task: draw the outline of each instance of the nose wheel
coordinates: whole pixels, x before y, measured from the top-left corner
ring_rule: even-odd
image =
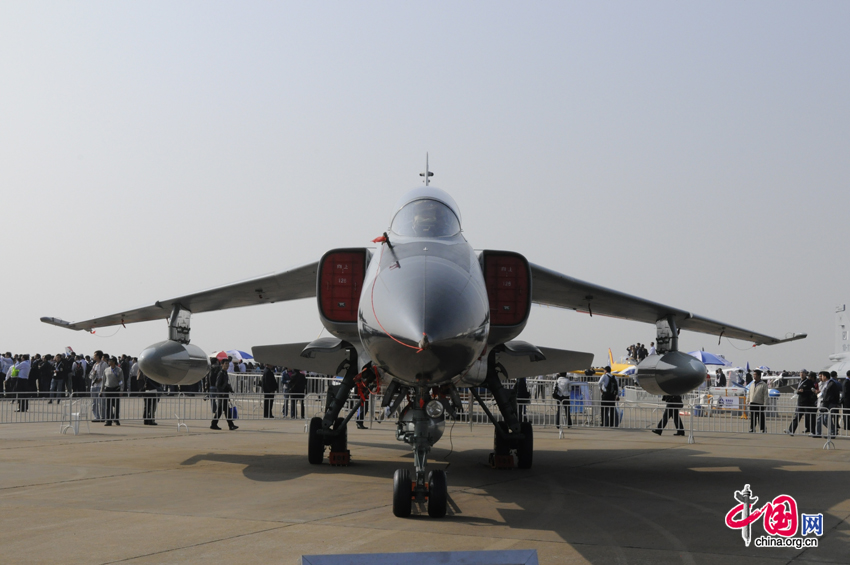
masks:
[[[435,470],[430,473],[428,483],[428,513],[431,518],[441,518],[445,516],[447,508],[447,479],[445,471],[441,470]]]
[[[411,479],[408,469],[397,469],[394,474],[393,483],[393,513],[396,517],[405,518],[411,515],[413,499],[417,498],[415,484]],[[444,470],[435,470],[428,474],[427,490],[425,494],[428,515],[433,518],[441,518],[445,516],[447,511],[447,477]]]
[[[393,513],[396,517],[405,518],[410,516],[412,507],[413,491],[413,486],[408,469],[397,469],[394,474],[393,483]]]

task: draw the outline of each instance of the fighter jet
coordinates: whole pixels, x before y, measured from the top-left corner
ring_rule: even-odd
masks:
[[[168,319],[168,339],[142,351],[138,360],[144,373],[162,384],[192,384],[202,379],[210,367],[205,351],[190,342],[190,315],[217,310],[315,297],[320,319],[331,336],[310,342],[253,347],[253,355],[260,362],[342,376],[340,384],[329,389],[322,414],[310,420],[307,451],[310,464],[322,464],[328,447],[330,460],[347,453],[347,424],[357,409],[341,414],[354,388],[382,386],[384,408],[398,416],[396,437],[411,446],[414,454],[413,474],[409,469],[396,469],[393,481],[393,512],[398,517],[410,516],[413,501],[426,503],[429,516],[444,517],[447,505],[447,484],[444,470],[427,471],[427,456],[444,431],[446,413],[456,419],[464,409],[461,392],[478,402],[494,426],[494,457],[515,457],[518,468],[531,468],[533,457],[532,423],[520,420],[514,391],[502,384],[508,379],[590,368],[593,354],[540,347],[517,339],[527,324],[533,303],[655,324],[657,352],[639,364],[636,377],[639,384],[653,394],[683,394],[704,383],[706,367],[693,357],[678,351],[678,334],[683,329],[769,345],[805,338],[803,333],[780,339],[705,318],[686,311],[585,282],[532,263],[515,251],[475,250],[465,238],[459,206],[447,192],[432,186],[427,160],[422,185],[406,193],[393,208],[388,226],[373,246],[329,250],[319,261],[265,276],[155,303],[149,306],[75,323],[44,317],[41,321],[74,330],[91,330],[112,325]],[[498,416],[481,400],[476,389],[484,386],[495,398]]]

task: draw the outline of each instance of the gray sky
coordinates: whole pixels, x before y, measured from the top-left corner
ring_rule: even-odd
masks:
[[[166,336],[165,321],[98,331],[94,336],[43,325],[39,316],[84,319],[316,260],[331,247],[366,245],[386,228],[394,199],[417,184],[428,150],[436,185],[450,192],[462,208],[466,238],[477,248],[514,250],[554,270],[765,333],[810,332],[806,341],[768,348],[683,332],[680,348],[720,352],[739,364],[821,368],[833,349],[833,307],[850,300],[846,246],[850,167],[850,4],[843,2],[633,3],[371,2],[57,2],[0,3],[0,187],[4,220],[0,240],[5,265],[0,349],[46,353],[64,349],[135,353]],[[311,340],[321,332],[314,300],[194,316],[192,341],[206,350]],[[600,364],[610,345],[618,358],[628,344],[654,340],[653,326],[536,307],[522,338],[541,345],[594,352]]]

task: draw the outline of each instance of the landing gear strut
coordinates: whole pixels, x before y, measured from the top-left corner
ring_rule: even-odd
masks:
[[[348,359],[342,363],[338,369],[337,374],[345,367],[346,371],[341,384],[328,388],[324,417],[314,417],[310,420],[308,436],[308,462],[317,465],[323,463],[325,447],[330,446],[330,464],[335,465],[349,465],[350,457],[347,447],[347,424],[354,415],[362,402],[358,405],[343,418],[339,417],[341,411],[349,397],[351,391],[355,384],[355,378],[358,374],[357,367],[357,351],[350,346]]]
[[[498,421],[474,389],[469,389],[495,427],[494,434],[494,451],[490,457],[490,465],[495,468],[513,468],[513,459],[512,452],[516,452],[517,467],[521,469],[531,469],[533,458],[533,428],[531,423],[527,421],[519,421],[516,396],[515,390],[505,388],[502,384],[500,374],[507,378],[507,373],[502,365],[495,361],[495,351],[491,351],[488,360],[488,369],[484,384],[492,394],[499,408],[503,421]]]
[[[412,446],[414,455],[414,476],[410,475],[407,469],[397,469],[394,476],[393,501],[393,514],[398,517],[410,517],[413,500],[419,503],[427,502],[427,510],[430,517],[437,518],[445,517],[448,499],[446,472],[441,470],[434,470],[429,475],[426,471],[427,457],[431,447],[442,434],[444,411],[443,405],[437,400],[431,400],[427,387],[421,385],[416,387],[415,399],[403,410],[398,426],[397,439],[404,441]]]

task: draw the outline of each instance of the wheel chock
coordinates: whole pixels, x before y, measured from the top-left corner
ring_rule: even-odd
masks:
[[[329,461],[330,465],[335,466],[346,466],[350,465],[350,450],[344,450],[346,451],[334,452],[329,452]]]
[[[489,462],[491,467],[495,469],[512,469],[515,465],[514,456],[509,454],[510,455],[495,455],[495,453],[491,453],[489,456]]]

